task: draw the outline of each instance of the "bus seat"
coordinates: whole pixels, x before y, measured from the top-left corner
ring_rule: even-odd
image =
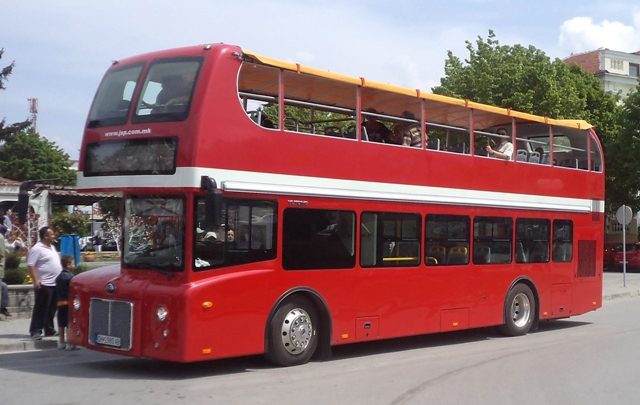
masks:
[[[539,163],[540,161],[540,153],[535,151],[534,151],[530,153],[529,158],[529,162],[532,163]]]
[[[474,263],[483,264],[487,264],[491,263],[491,249],[489,246],[479,245],[475,245],[474,248]]]
[[[550,161],[550,154],[548,153],[544,153],[541,157],[540,163],[543,164],[548,165]]]
[[[455,246],[450,248],[447,258],[447,264],[468,264],[468,248],[463,246]]]
[[[428,255],[425,259],[425,262],[427,266],[434,265],[438,265],[438,261],[435,257],[429,256]]]
[[[340,128],[333,126],[328,126],[330,127],[326,127],[324,131],[325,135],[329,136],[338,137],[342,137],[342,133],[340,129]]]
[[[522,149],[518,149],[517,152],[517,161],[521,161],[525,162],[528,161],[528,153],[526,150]]]
[[[445,263],[446,253],[446,248],[443,246],[430,246],[427,250],[427,255],[432,257],[436,259],[436,262],[441,263]]]

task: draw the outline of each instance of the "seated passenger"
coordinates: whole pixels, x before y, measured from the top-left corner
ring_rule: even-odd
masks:
[[[187,82],[179,75],[171,75],[164,78],[162,84],[162,89],[158,94],[156,101],[156,105],[170,106],[183,104],[187,102],[189,98],[189,90]]]
[[[365,115],[365,121],[363,125],[365,128],[368,136],[368,140],[372,142],[386,142],[391,132],[384,124],[378,121],[373,117]],[[374,114],[378,112],[374,108],[370,108],[365,111]]]
[[[393,138],[395,142],[391,143],[401,144],[407,146],[417,147],[422,148],[422,137],[419,124],[408,122],[397,123],[394,129]],[[414,114],[408,111],[404,111],[402,117],[407,119],[416,120]]]
[[[489,144],[485,146],[488,156],[494,157],[499,159],[508,160],[512,160],[513,158],[514,149],[513,145],[510,141],[507,130],[504,128],[500,128],[495,132],[500,136],[499,140],[499,144],[496,149],[492,148]]]

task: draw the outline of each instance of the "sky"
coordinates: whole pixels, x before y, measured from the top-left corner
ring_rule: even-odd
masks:
[[[151,51],[191,45],[225,42],[259,54],[349,75],[407,87],[428,90],[439,84],[448,50],[463,59],[468,56],[464,41],[473,41],[493,30],[501,44],[532,46],[542,50],[551,58],[561,58],[602,47],[625,52],[640,51],[640,5],[639,1],[595,0],[450,0],[446,1],[416,0],[322,0],[318,1],[296,0],[183,0],[179,1],[161,0],[15,0],[2,4],[3,21],[0,25],[0,48],[4,48],[0,69],[15,60],[15,67],[0,93],[0,117],[9,124],[29,118],[29,98],[38,98],[37,131],[67,152],[73,160],[78,158],[84,124],[95,91],[105,71],[114,60]]]

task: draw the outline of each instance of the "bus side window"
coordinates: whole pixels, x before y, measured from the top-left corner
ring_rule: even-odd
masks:
[[[554,262],[571,262],[573,254],[573,225],[571,220],[555,220],[553,223],[553,245],[552,249],[553,259]]]
[[[470,220],[468,216],[448,215],[430,214],[426,216],[425,251],[425,263],[429,266],[452,265],[460,265],[469,263],[470,234]]]
[[[361,267],[388,267],[415,266],[420,263],[420,237],[421,231],[420,216],[416,214],[369,212],[364,212],[361,217]]]
[[[501,217],[476,217],[474,220],[474,250],[473,255],[475,264],[506,264],[511,262],[512,258],[512,230],[513,226],[511,218]]]

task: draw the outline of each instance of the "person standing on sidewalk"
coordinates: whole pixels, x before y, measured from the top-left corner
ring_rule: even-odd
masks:
[[[6,234],[7,229],[4,225],[0,224],[0,314],[1,314],[7,317],[11,316],[7,309],[9,300],[8,292],[8,288],[7,284],[3,281],[5,274],[5,268],[6,252],[4,235]]]
[[[57,277],[56,282],[57,317],[59,338],[58,345],[58,349],[75,350],[75,345],[68,343],[68,333],[67,335],[68,327],[69,301],[69,284],[74,275],[72,270],[75,266],[74,258],[70,256],[64,255],[61,258],[61,262],[63,269],[59,276]]]
[[[29,331],[32,339],[37,340],[41,339],[44,331],[44,336],[55,336],[56,332],[53,325],[53,321],[56,309],[55,290],[56,288],[55,283],[58,276],[62,271],[61,261],[58,253],[52,244],[55,239],[55,233],[52,228],[45,226],[39,230],[39,235],[40,241],[33,246],[29,252],[27,263],[28,268],[32,278],[35,291],[35,299]]]

